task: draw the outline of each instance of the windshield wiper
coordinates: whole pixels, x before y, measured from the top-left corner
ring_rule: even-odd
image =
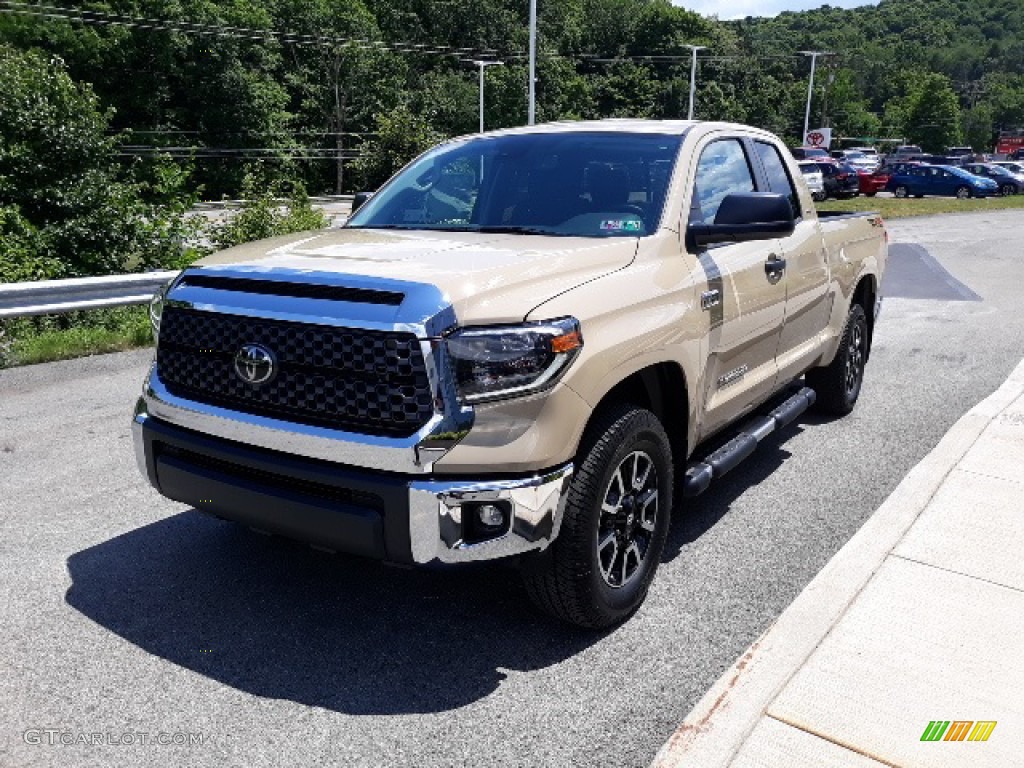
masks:
[[[548,228],[517,225],[490,225],[488,226],[481,226],[470,231],[477,231],[483,233],[496,233],[529,234],[559,236],[571,236],[571,234],[557,231]]]
[[[494,225],[484,226],[462,225],[434,226],[408,226],[385,224],[379,225],[359,225],[346,227],[350,229],[384,229],[413,230],[433,232],[467,232],[491,234],[499,233],[522,234],[572,237],[575,233],[566,233],[546,228],[517,225]]]
[[[353,229],[384,229],[407,230],[417,229],[417,227],[412,227],[400,225],[384,224],[380,224],[378,225],[345,225],[344,228]]]

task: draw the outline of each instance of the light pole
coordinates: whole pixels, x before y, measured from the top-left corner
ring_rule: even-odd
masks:
[[[809,120],[813,89],[816,61],[818,56],[833,55],[829,52],[823,51],[798,51],[803,55],[811,57],[811,68],[803,132],[801,139],[802,145],[806,138],[809,128]]]
[[[530,0],[529,17],[529,87],[528,94],[528,125],[535,125],[536,110],[535,106],[536,62],[537,14],[537,0]]]
[[[690,48],[692,53],[689,96],[688,120],[693,120],[694,114],[695,90],[696,77],[697,55],[698,50],[704,50],[707,46],[687,45],[682,46]]]
[[[476,60],[472,62],[479,67],[479,132],[484,133],[484,95],[485,73],[486,67],[500,65],[504,63],[503,61],[490,61]]]

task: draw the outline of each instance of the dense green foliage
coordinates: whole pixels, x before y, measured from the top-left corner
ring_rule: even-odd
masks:
[[[304,191],[299,189],[282,205],[266,191],[253,189],[251,179],[243,184],[242,194],[247,199],[241,210],[223,223],[215,225],[209,229],[208,236],[217,248],[222,249],[244,243],[289,233],[320,229],[327,225],[327,219],[319,210],[313,209]]]
[[[772,19],[748,19],[733,25],[752,54],[811,49],[832,51],[838,55],[826,58],[820,104],[829,105],[826,117],[838,128],[840,135],[907,138],[935,152],[965,140],[979,151],[991,150],[998,130],[1024,129],[1024,5],[1018,0],[884,0],[876,5],[847,10],[826,7],[801,13],[784,13]]]
[[[32,279],[108,273],[159,266],[178,256],[187,227],[183,216],[186,200],[180,188],[186,177],[176,165],[152,165],[145,180],[132,178],[116,161],[116,140],[106,134],[108,116],[87,84],[73,82],[60,61],[35,52],[19,52],[0,44],[0,186],[0,279]],[[168,207],[167,198],[178,202]]]
[[[139,221],[133,201],[154,202],[160,187],[156,149],[177,160],[190,188],[211,197],[240,195],[243,184],[267,194],[282,180],[317,193],[375,187],[413,154],[437,139],[477,129],[477,71],[470,60],[481,57],[505,62],[487,71],[486,126],[522,125],[526,118],[527,3],[523,0],[106,0],[74,4],[81,12],[0,13],[0,44],[40,52],[12,78],[6,64],[0,80],[51,93],[53,108],[33,130],[50,143],[26,144],[26,158],[38,151],[50,159],[21,168],[15,158],[0,168],[0,221],[10,240],[8,251],[33,250],[39,237],[49,240],[57,194],[72,177],[80,210],[97,208],[89,190],[106,189],[102,204],[120,211],[125,221]],[[916,141],[933,150],[964,141],[988,150],[999,128],[1024,128],[1024,7],[1019,0],[882,0],[878,5],[849,10],[830,8],[734,22],[705,18],[663,0],[543,0],[540,4],[538,120],[619,117],[681,118],[687,112],[690,58],[686,43],[706,46],[699,64],[696,116],[757,124],[799,142],[810,62],[799,50],[827,50],[836,54],[819,60],[811,123],[832,126],[839,137]],[[139,263],[153,262],[126,230],[106,227],[93,244],[78,231],[90,269],[109,265],[110,254],[134,252]],[[12,102],[2,120],[22,120],[29,102]],[[38,197],[38,204],[10,197],[13,186]],[[53,265],[42,261],[25,274],[49,273]],[[52,246],[49,251],[64,266],[68,251]],[[117,186],[157,180],[141,191]],[[7,173],[21,174],[17,184],[3,182]],[[174,190],[164,189],[162,203],[175,199]],[[71,165],[53,163],[70,152]]]

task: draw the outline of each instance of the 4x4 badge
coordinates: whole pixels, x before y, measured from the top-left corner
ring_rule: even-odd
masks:
[[[234,366],[236,374],[246,383],[256,385],[264,383],[270,380],[276,372],[276,361],[272,351],[258,344],[246,344],[239,349],[234,358]]]

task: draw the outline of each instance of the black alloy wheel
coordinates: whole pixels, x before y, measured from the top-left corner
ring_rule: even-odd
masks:
[[[806,384],[814,389],[817,397],[815,406],[818,410],[838,416],[847,415],[853,410],[861,391],[870,343],[870,338],[865,311],[861,305],[855,303],[851,307],[838,351],[829,365],[812,369],[806,373]]]
[[[844,380],[846,399],[855,401],[859,393],[863,379],[867,350],[867,330],[865,324],[857,322],[849,325],[845,348],[845,376]]]
[[[659,493],[658,472],[651,457],[643,451],[634,451],[623,459],[609,481],[602,501],[596,543],[596,554],[602,577],[607,585],[616,589],[624,587],[639,574],[650,551],[658,515]]]
[[[603,629],[625,620],[642,604],[659,565],[668,531],[673,502],[672,447],[664,428],[652,411],[624,402],[596,414],[586,430],[578,452],[557,539],[544,552],[522,563],[523,580],[531,600],[543,611],[580,628]]]

